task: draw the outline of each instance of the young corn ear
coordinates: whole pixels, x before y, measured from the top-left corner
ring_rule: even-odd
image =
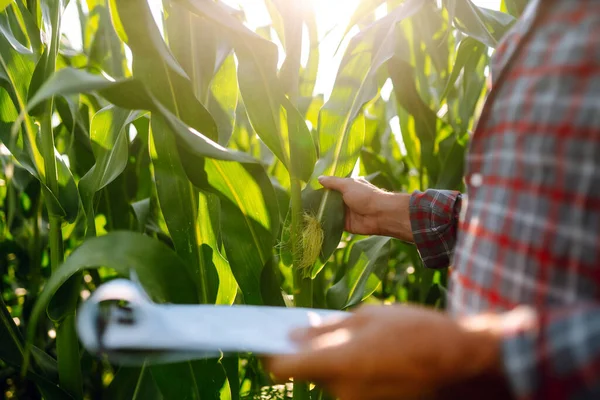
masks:
[[[303,270],[307,276],[310,272],[310,269],[319,257],[324,239],[324,233],[319,220],[312,213],[305,212],[303,215],[303,226],[301,238],[302,245],[301,248],[302,253],[298,267],[302,272]]]

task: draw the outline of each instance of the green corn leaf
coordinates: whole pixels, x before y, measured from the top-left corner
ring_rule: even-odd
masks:
[[[135,202],[130,205],[132,209],[137,221],[137,228],[140,233],[144,232],[145,227],[150,215],[151,210],[150,209],[150,198],[146,198]]]
[[[234,129],[238,99],[238,91],[237,72],[233,55],[229,55],[224,61],[212,80],[208,100],[208,110],[214,118],[218,128],[219,135],[218,142],[224,146],[228,143]]]
[[[40,165],[33,160],[42,156],[36,144],[28,147],[29,140],[28,135],[22,136],[18,134],[18,113],[8,93],[4,88],[0,88],[0,123],[3,127],[0,131],[0,139],[11,152],[20,164],[34,177],[39,180],[46,197],[49,207],[49,212],[54,215],[64,216],[68,222],[73,222],[77,216],[79,208],[79,197],[76,185],[72,175],[62,158],[56,156],[58,171],[59,194],[58,199],[45,183],[45,179],[39,173],[44,171],[43,158]],[[37,144],[38,128],[26,114],[24,119],[25,131],[30,131]]]
[[[83,41],[82,45],[85,51],[91,53],[94,41],[101,41],[103,38],[101,27],[101,21],[105,6],[105,0],[86,0],[86,4],[88,11],[87,18],[84,25],[85,29],[82,33]]]
[[[408,256],[411,261],[411,263],[415,270],[415,295],[414,301],[421,303],[425,303],[427,297],[431,290],[434,283],[435,275],[437,271],[429,268],[425,268],[419,255],[416,247],[412,246],[408,251]]]
[[[133,63],[134,75],[147,85],[151,93],[168,109],[189,126],[199,131],[204,135],[214,141],[218,141],[218,134],[216,125],[211,115],[195,96],[189,78],[186,73],[181,67],[163,40],[153,18],[147,0],[115,0],[116,7],[119,15],[128,38],[128,45],[132,50],[134,58]]]
[[[58,95],[66,96],[75,94],[97,92],[115,105],[123,108],[137,110],[156,110],[153,100],[141,82],[135,79],[120,79],[116,80],[107,76],[92,74],[86,71],[73,68],[65,68],[56,72],[46,81],[29,101],[27,105],[28,110],[32,109],[46,99]]]
[[[163,115],[173,130],[178,136],[178,142],[185,146],[189,152],[201,156],[225,160],[238,161],[246,163],[255,163],[259,162],[247,154],[227,149],[212,141],[201,133],[186,125],[150,94],[139,80],[133,79],[126,79],[112,80],[83,71],[70,68],[66,68],[56,72],[38,91],[29,103],[29,107],[33,107],[45,99],[58,94],[65,95],[97,91],[102,96],[112,103],[123,108],[135,110],[147,110]]]
[[[73,398],[57,386],[56,381],[56,361],[50,357],[44,352],[36,347],[32,347],[32,355],[36,363],[29,368],[27,372],[27,378],[33,381],[45,398],[51,400],[68,399]],[[0,359],[9,365],[16,368],[20,368],[23,362],[24,348],[24,341],[7,308],[1,296],[0,297],[0,342],[3,344],[0,347]],[[45,365],[46,370],[42,369]],[[47,372],[49,369],[51,373]]]
[[[397,191],[401,190],[401,183],[399,177],[390,164],[390,160],[386,159],[383,155],[378,154],[366,149],[362,149],[360,158],[363,170],[368,180],[380,188],[390,191]],[[372,176],[371,180],[367,177]]]
[[[218,195],[221,209],[220,224],[225,252],[233,273],[244,296],[244,301],[248,304],[264,304],[261,292],[261,281],[264,268],[271,262],[276,235],[279,230],[278,206],[274,190],[269,179],[260,165],[205,159],[203,167],[199,165],[201,161],[183,153],[179,153],[189,178],[195,185]]]
[[[199,166],[204,161],[200,158],[208,155],[188,147],[180,151],[180,157],[188,160],[183,165],[188,176],[195,185],[213,190],[220,196],[222,215],[221,224],[226,252],[234,275],[245,297],[246,302],[253,304],[261,304],[261,276],[264,266],[269,262],[272,255],[273,237],[271,230],[278,227],[277,213],[269,212],[277,207],[272,187],[261,167],[252,167],[234,163],[219,162],[215,160],[206,160],[203,171]],[[145,1],[125,1],[117,0],[117,5],[134,54],[134,76],[140,77],[148,86],[153,94],[157,96],[167,93],[166,100],[155,106],[175,131],[181,132],[181,121],[186,122],[193,127],[203,124],[205,129],[203,133],[210,139],[216,140],[217,134],[202,118],[192,121],[188,113],[193,113],[195,119],[198,111],[203,109],[200,103],[186,102],[186,97],[189,90],[189,80],[184,89],[177,82],[183,78],[164,67],[176,62],[166,48],[156,29],[141,29],[133,18],[134,13],[151,18],[149,10]],[[144,31],[152,40],[134,40],[134,33],[141,34]],[[172,61],[160,63],[151,63],[158,57],[167,57]],[[190,136],[190,131],[177,135],[184,140]],[[214,267],[200,275],[209,277],[214,271]],[[186,235],[182,235],[182,240],[193,240]],[[199,254],[194,254],[192,258],[199,261]],[[203,175],[198,179],[193,178],[199,173]],[[208,114],[209,124],[214,123]],[[194,209],[186,206],[187,211]]]
[[[125,127],[139,117],[138,113],[112,106],[107,106],[95,114],[91,121],[90,134],[92,149],[96,160],[95,164],[81,180],[79,185],[84,185],[92,190],[97,191],[103,188],[115,179],[125,168],[127,161],[128,152],[127,133]]]
[[[134,55],[139,57],[154,56],[157,64],[164,64],[164,66],[159,66],[184,78],[188,76],[174,57],[164,41],[152,16],[150,8],[147,1],[143,0],[134,0],[130,1],[118,0],[114,0],[111,4],[111,13],[117,14],[121,22],[126,38],[125,42],[130,46]]]
[[[209,223],[207,210],[199,207],[198,190],[191,184],[179,159],[179,154],[174,136],[166,122],[160,115],[154,115],[151,121],[151,152],[154,168],[154,173],[159,203],[177,253],[194,271],[194,280],[200,294],[201,302],[206,304],[215,302],[218,285],[218,278],[216,269],[211,258],[205,258],[201,247],[205,244],[197,225],[203,220]]]
[[[388,0],[361,0],[358,5],[358,6],[351,17],[349,22],[341,38],[336,50],[336,54],[339,49],[343,40],[354,26],[358,24],[369,16],[372,15],[379,6]]]
[[[231,52],[231,47],[222,36],[218,35],[214,26],[210,21],[192,13],[175,1],[169,5],[166,21],[166,28],[170,46],[175,56],[187,73],[193,85],[195,95],[208,109],[215,120],[219,134],[218,143],[225,145],[232,133],[238,96],[237,79],[235,64],[233,56],[229,56]]]
[[[109,101],[125,105],[126,100],[118,98],[118,92],[128,85],[128,92],[135,106],[153,110],[161,114],[184,146],[180,146],[180,154],[188,176],[196,186],[214,191],[221,198],[222,216],[221,224],[225,240],[226,253],[237,281],[245,295],[246,301],[253,304],[263,304],[260,292],[260,282],[262,271],[271,256],[274,243],[274,231],[278,231],[279,224],[277,202],[273,189],[262,167],[257,164],[253,166],[256,160],[244,153],[232,151],[222,147],[187,126],[140,88],[136,94],[133,80],[110,81],[104,78],[81,71],[64,69],[57,72],[36,94],[30,103],[35,105],[37,101],[56,92],[60,92],[64,94],[95,90],[106,96]],[[207,157],[221,160],[238,161],[245,164],[207,159],[203,170],[200,166],[201,161],[198,157]],[[242,242],[243,252],[238,249]]]
[[[16,5],[17,3],[13,7],[7,8],[2,12],[0,9],[0,32],[10,43],[17,51],[24,54],[32,51],[29,47],[29,39],[27,35],[27,29],[23,30],[21,23],[26,24],[23,20],[24,16]]]
[[[275,44],[263,38],[250,30],[217,3],[192,0],[180,0],[190,11],[207,18],[222,28],[222,31],[231,42],[238,58],[238,76],[240,91],[249,117],[254,129],[268,147],[284,164],[293,175],[305,181],[309,179],[313,170],[316,153],[310,133],[296,108],[286,99],[284,92],[278,79],[274,79],[277,75],[277,48]]]
[[[528,3],[528,0],[502,0],[501,5],[501,12],[507,12],[516,18],[517,18],[522,14]]]
[[[458,132],[465,132],[473,129],[477,118],[476,111],[477,107],[485,100],[485,95],[487,91],[485,72],[489,62],[489,57],[486,51],[479,58],[471,57],[468,61],[465,67],[465,71],[471,71],[471,73],[465,76],[460,87],[462,93],[458,96],[464,100],[460,101],[456,120],[460,122]]]
[[[209,193],[201,192],[199,195],[199,213],[200,217],[198,223],[199,231],[203,241],[201,248],[204,258],[212,261],[217,271],[218,277],[218,290],[215,303],[232,305],[237,294],[238,286],[228,261],[219,250],[222,246],[217,233],[220,233],[220,203],[219,199],[216,195]]]
[[[164,397],[168,399],[183,399],[200,400],[202,385],[195,380],[202,378],[197,376],[190,362],[179,363],[166,365],[156,365],[151,367],[152,376],[158,388]]]
[[[352,171],[358,158],[364,140],[365,130],[364,118],[361,112],[364,105],[376,95],[378,88],[376,80],[376,73],[383,64],[393,57],[395,49],[395,27],[400,21],[413,15],[422,7],[422,1],[409,1],[370,27],[351,41],[342,61],[330,99],[322,108],[319,118],[319,135],[321,159],[309,184],[306,189],[306,198],[310,198],[310,204],[305,203],[304,207],[314,214],[320,221],[325,234],[319,265],[313,272],[313,277],[337,247],[343,230],[343,209],[340,195],[332,191],[321,190],[317,180],[319,175],[332,175],[342,177],[348,176]]]
[[[299,101],[299,77],[301,65],[300,64],[302,45],[302,28],[307,8],[312,5],[308,2],[290,2],[283,0],[266,0],[265,2],[268,7],[273,21],[279,20],[279,24],[275,24],[275,30],[278,31],[278,35],[284,46],[286,57],[280,70],[279,76],[283,90],[295,105]]]
[[[240,152],[223,147],[184,124],[181,120],[167,110],[164,106],[153,100],[154,106],[165,119],[177,137],[181,149],[187,153],[199,157],[206,157],[218,160],[229,161],[234,161],[251,164],[257,164],[258,161],[246,153]]]
[[[136,367],[123,367],[119,368],[110,384],[105,390],[102,398],[106,399],[117,400],[162,400],[163,397],[157,387],[151,373],[151,369],[145,365],[140,368]]]
[[[278,231],[277,202],[271,185],[262,167],[258,165],[252,166],[256,161],[244,153],[236,152],[221,147],[188,127],[147,94],[147,100],[151,105],[141,105],[161,113],[182,143],[180,157],[188,162],[183,164],[188,176],[196,186],[211,190],[218,194],[222,201],[222,230],[226,240],[224,244],[231,267],[247,302],[254,304],[262,304],[260,280],[263,268],[270,260],[274,243],[273,231]],[[95,89],[107,95],[109,100],[117,96],[117,91],[112,92],[108,89],[123,88],[123,82],[112,82],[94,75],[74,71],[62,70],[57,73],[55,82],[67,84],[71,90],[78,90],[76,84],[70,84],[76,79],[84,84],[78,87],[89,90]],[[234,298],[231,280],[221,259],[217,259],[214,264],[223,272],[219,274],[226,284],[224,293],[219,292],[220,301],[229,302]],[[213,157],[223,160],[240,161],[249,164],[245,165],[236,163],[207,160],[205,169],[199,168],[203,160],[198,157]],[[42,87],[36,97],[52,92]],[[129,92],[139,102],[141,97]],[[247,191],[248,186],[256,189]],[[240,242],[244,251],[239,250]],[[47,85],[53,85],[52,79]]]
[[[2,129],[0,129],[0,141],[9,149],[11,153],[24,169],[32,176],[37,178],[38,176],[34,163],[24,147],[23,138],[19,136],[15,136],[11,135],[11,128],[18,117],[18,113],[12,102],[9,94],[4,88],[0,88],[0,122],[2,125]]]
[[[425,4],[419,13],[412,19],[410,24],[414,31],[414,40],[419,42],[418,47],[413,47],[413,51],[419,58],[423,59],[421,69],[424,77],[434,77],[428,84],[434,89],[435,93],[432,97],[436,97],[437,93],[443,90],[444,78],[450,73],[449,69],[451,65],[450,60],[450,54],[455,52],[454,37],[448,34],[448,30],[451,26],[443,9],[438,8],[434,3],[430,2]],[[432,70],[427,65],[430,61],[434,70]],[[419,49],[422,45],[425,48]]]
[[[131,209],[128,203],[131,193],[129,189],[130,181],[124,171],[114,179],[111,183],[101,190],[100,200],[98,203],[98,214],[104,215],[106,219],[105,229],[108,231],[123,230],[131,230],[134,225],[134,215],[131,214]]]
[[[104,0],[92,0],[87,2],[90,17],[85,25],[84,33],[85,37],[85,48],[89,51],[88,65],[101,69],[105,71],[112,76],[120,77],[125,76],[129,73],[123,45],[112,23],[109,10]]]
[[[91,168],[81,179],[79,183],[80,192],[88,224],[88,232],[89,236],[95,236],[95,219],[93,207],[94,195],[120,175],[126,167],[128,156],[128,147],[126,126],[139,115],[130,111],[112,106],[108,106],[94,115],[91,122],[90,136],[92,147],[96,162]]]
[[[445,5],[451,18],[458,29],[488,46],[494,48],[505,34],[512,26],[516,20],[512,15],[501,12],[477,6],[470,0],[445,0]]]
[[[192,13],[177,2],[169,2],[166,15],[165,24],[167,40],[173,55],[186,73],[192,83],[193,91],[197,99],[206,105],[210,86],[214,74],[223,61],[222,55],[226,55],[231,52],[231,47],[221,38],[217,34],[209,21]]]
[[[268,12],[271,19],[270,27],[274,30],[280,42],[281,42],[284,47],[286,43],[286,38],[285,25],[284,18],[288,16],[285,15],[285,9],[286,3],[282,3],[278,0],[265,0],[264,4]],[[271,34],[269,30],[269,26],[265,26],[257,29],[257,33],[266,38],[271,40]]]
[[[240,90],[253,128],[265,143],[283,163],[291,174],[304,181],[308,180],[312,173],[316,159],[316,151],[312,138],[304,121],[298,111],[277,87],[277,82],[271,78],[277,74],[276,68],[276,53],[270,51],[264,55],[264,59],[269,60],[269,69],[263,67],[251,58],[252,62],[247,62],[249,58],[246,54],[247,50],[240,52],[236,50],[239,59],[245,61],[238,66],[238,75]]]
[[[103,266],[115,269],[119,274],[128,276],[130,270],[135,270],[142,284],[158,302],[195,303],[199,301],[198,293],[191,278],[193,273],[191,267],[183,262],[169,249],[165,250],[162,244],[147,237],[133,232],[124,231],[122,232],[112,232],[104,236],[89,239],[66,260],[61,267],[62,272],[53,274],[52,279],[56,281],[51,297],[56,292],[48,307],[48,315],[55,321],[62,319],[66,314],[73,311],[78,298],[78,293],[72,294],[69,290],[70,283],[66,285],[64,280],[87,268],[91,269]],[[120,239],[124,242],[111,254],[99,254],[100,250],[109,252],[110,243]],[[152,264],[148,261],[152,258],[139,257],[135,260],[131,259],[145,250],[155,256],[157,263]],[[170,268],[179,271],[169,278],[168,271],[158,270],[166,268],[167,262],[172,262]],[[173,294],[178,284],[183,293]],[[159,281],[168,278],[169,284]],[[185,279],[185,284],[180,283]],[[133,249],[128,246],[137,247]],[[177,270],[183,266],[181,271]],[[45,299],[42,294],[40,298]],[[53,277],[58,274],[58,278]]]
[[[25,6],[23,2],[15,1],[13,5],[16,5],[18,10],[14,8],[6,10],[10,18],[12,11],[19,21],[22,21],[22,26],[26,27],[24,33],[31,48],[35,54],[40,54],[42,50],[42,45],[38,27],[32,11]]]
[[[157,385],[166,399],[192,399],[196,400],[209,399],[216,399],[220,398],[220,392],[226,380],[225,372],[219,360],[215,359],[210,359],[206,360],[199,360],[191,362],[163,365],[151,366],[152,375]]]
[[[6,83],[6,87],[16,110],[23,112],[26,108],[28,92],[28,84],[35,68],[35,59],[34,55],[21,47],[16,39],[11,40],[11,36],[4,32],[0,37],[0,79]],[[31,164],[34,169],[30,172],[35,176],[45,182],[45,171],[43,158],[39,150],[36,138],[36,132],[31,120],[28,115],[24,120],[25,135],[24,140],[31,146],[30,154]],[[14,133],[11,141],[16,141]]]
[[[122,42],[127,43],[128,41],[128,37],[126,32],[124,28],[120,17],[117,11],[117,7],[116,0],[108,0],[109,10],[110,15],[113,26],[118,36]]]
[[[199,152],[191,152],[188,147],[180,152],[180,157],[189,161],[183,163],[187,174],[195,185],[213,190],[219,195],[221,202],[221,226],[225,248],[234,275],[245,297],[245,301],[252,304],[261,304],[261,276],[264,266],[270,261],[274,239],[271,230],[278,226],[277,214],[270,211],[277,208],[273,190],[262,168],[246,166],[236,163],[227,163],[214,160],[206,160],[203,171],[198,167],[202,160],[196,157],[207,155]],[[167,122],[173,127],[179,127],[181,132],[180,120],[186,122],[186,118],[181,111],[191,105],[185,103],[185,98],[179,95],[179,87],[168,79],[173,76],[158,70],[154,76],[150,66],[146,64],[136,64],[140,67],[134,67],[134,75],[139,72],[154,93],[178,93],[166,102],[164,107],[157,105]],[[154,57],[157,53],[162,57],[167,57],[166,52],[150,51],[138,43],[137,48],[131,42],[134,53],[134,63],[140,52],[142,61],[146,52]],[[122,21],[134,10],[133,3],[123,4],[117,0]],[[157,85],[156,74],[162,74],[171,86],[163,90]],[[157,38],[154,42],[155,47],[160,48],[164,43]],[[149,14],[143,6],[139,4],[139,12]],[[193,178],[199,171],[204,175],[198,179]],[[124,21],[126,31],[130,23]],[[215,139],[214,133],[208,138]],[[170,113],[176,114],[176,119]],[[127,34],[133,41],[132,35]]]
[[[435,146],[438,129],[438,125],[442,124],[433,110],[424,102],[416,85],[415,68],[402,59],[396,57],[388,62],[388,67],[396,100],[401,107],[398,107],[398,114],[400,119],[402,136],[407,147],[407,151],[414,166],[421,171],[421,180],[426,175],[424,168],[427,168],[427,172],[435,181],[440,168],[439,161],[435,156]]]
[[[131,270],[135,272],[145,290],[154,301],[190,304],[198,303],[199,297],[192,278],[194,272],[171,250],[159,241],[135,232],[111,232],[104,236],[88,239],[72,253],[46,283],[32,311],[28,328],[28,343],[31,344],[34,338],[37,324],[47,307],[49,314],[53,319],[74,311],[77,299],[72,297],[68,290],[61,293],[60,289],[72,276],[86,269],[95,269],[101,266],[115,269],[120,275],[129,276]]]
[[[239,360],[238,356],[227,356],[222,358],[221,362],[225,370],[229,383],[230,390],[231,396],[230,400],[239,400],[240,398]]]
[[[327,291],[327,303],[330,308],[343,309],[357,305],[364,299],[372,294],[380,284],[387,269],[387,259],[392,238],[386,237],[378,237],[374,236],[369,238],[357,241],[353,244],[348,261],[345,266],[345,272],[342,278]]]
[[[313,99],[313,94],[319,66],[319,39],[315,14],[314,9],[310,8],[305,11],[305,26],[308,32],[309,46],[309,53],[306,67],[301,69],[299,87],[300,101],[301,99],[300,108],[301,113],[306,116],[309,107]],[[312,125],[316,127],[316,123]]]
[[[199,101],[208,108],[217,125],[219,144],[226,144],[232,133],[238,94],[236,69],[233,56],[229,56],[231,52],[231,46],[217,32],[211,21],[192,13],[177,2],[173,2],[169,4],[166,21],[166,31],[169,44],[175,57],[187,74],[192,84],[194,94]]]
[[[473,59],[477,61],[484,56],[487,49],[482,43],[472,38],[466,37],[459,45],[452,71],[440,100],[441,101],[445,99],[448,95],[448,92],[452,89],[460,75],[460,74]]]
[[[33,72],[29,86],[28,91],[28,97],[30,98],[34,96],[36,92],[46,80],[48,77],[46,72],[46,68],[48,63],[48,53],[46,50],[39,59]],[[35,108],[30,108],[29,115],[40,118],[44,115],[45,109],[45,103],[39,104]]]
[[[317,147],[317,152],[319,152],[318,144],[318,137],[317,133],[319,113],[324,104],[324,99],[322,93],[312,98],[304,115],[306,120],[309,121],[312,126],[313,136],[313,142],[314,140]]]
[[[439,146],[439,155],[442,159],[441,164],[441,173],[434,187],[449,190],[463,190],[462,184],[464,173],[464,169],[467,146],[468,134],[466,134],[461,138],[456,135],[451,135],[442,141]]]

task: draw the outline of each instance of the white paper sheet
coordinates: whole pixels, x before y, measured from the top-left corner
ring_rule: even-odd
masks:
[[[106,354],[111,362],[121,364],[136,365],[144,363],[163,363],[218,356],[222,353],[249,352],[261,355],[288,354],[296,351],[296,346],[288,337],[292,329],[318,325],[331,319],[345,318],[348,314],[343,312],[295,308],[247,306],[188,305],[156,304],[152,302],[137,283],[125,279],[112,281],[99,287],[81,307],[78,313],[77,326],[79,336],[86,349],[93,354]],[[126,308],[114,306],[108,309],[108,313],[102,313],[101,303],[110,300],[123,300],[128,303]]]

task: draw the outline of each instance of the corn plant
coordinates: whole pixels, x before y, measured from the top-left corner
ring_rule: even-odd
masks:
[[[364,302],[417,302],[443,308],[445,272],[423,270],[414,246],[384,237],[365,237],[343,233],[344,207],[339,193],[324,190],[316,179],[321,175],[350,176],[353,171],[386,190],[409,192],[434,187],[462,190],[463,157],[485,93],[489,54],[522,11],[526,1],[504,0],[500,12],[478,7],[469,0],[364,0],[358,5],[345,34],[358,30],[340,50],[344,54],[328,101],[314,91],[319,62],[319,40],[314,11],[303,1],[265,0],[273,24],[253,32],[244,23],[244,12],[210,0],[163,0],[161,19],[156,23],[147,0],[73,0],[78,11],[84,49],[75,51],[60,29],[67,0],[0,1],[0,221],[0,387],[7,398],[106,398],[223,399],[292,397],[297,400],[326,398],[319,388],[302,383],[275,387],[255,356],[243,354],[190,362],[138,367],[116,367],[81,350],[74,324],[78,303],[99,285],[117,277],[136,276],[154,302],[291,306],[348,310]],[[309,38],[307,64],[301,64],[302,41]],[[375,10],[383,4],[387,14],[375,20]],[[282,50],[286,58],[278,67]]]

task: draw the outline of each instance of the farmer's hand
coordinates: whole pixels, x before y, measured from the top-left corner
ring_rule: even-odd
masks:
[[[342,178],[327,176],[321,176],[318,180],[325,188],[338,191],[342,194],[346,207],[346,213],[345,228],[348,232],[367,235],[378,235],[391,236],[403,240],[412,242],[413,238],[409,215],[409,203],[410,195],[402,193],[391,193],[378,188],[362,178]]]
[[[493,316],[477,317],[478,321],[466,320],[460,323],[439,312],[412,306],[371,306],[363,308],[345,320],[295,333],[294,339],[301,345],[301,351],[294,355],[280,356],[269,359],[267,365],[271,372],[279,379],[293,378],[299,380],[316,382],[342,400],[411,399],[510,399],[501,371],[499,331]],[[486,382],[484,386],[476,386],[482,382]]]

